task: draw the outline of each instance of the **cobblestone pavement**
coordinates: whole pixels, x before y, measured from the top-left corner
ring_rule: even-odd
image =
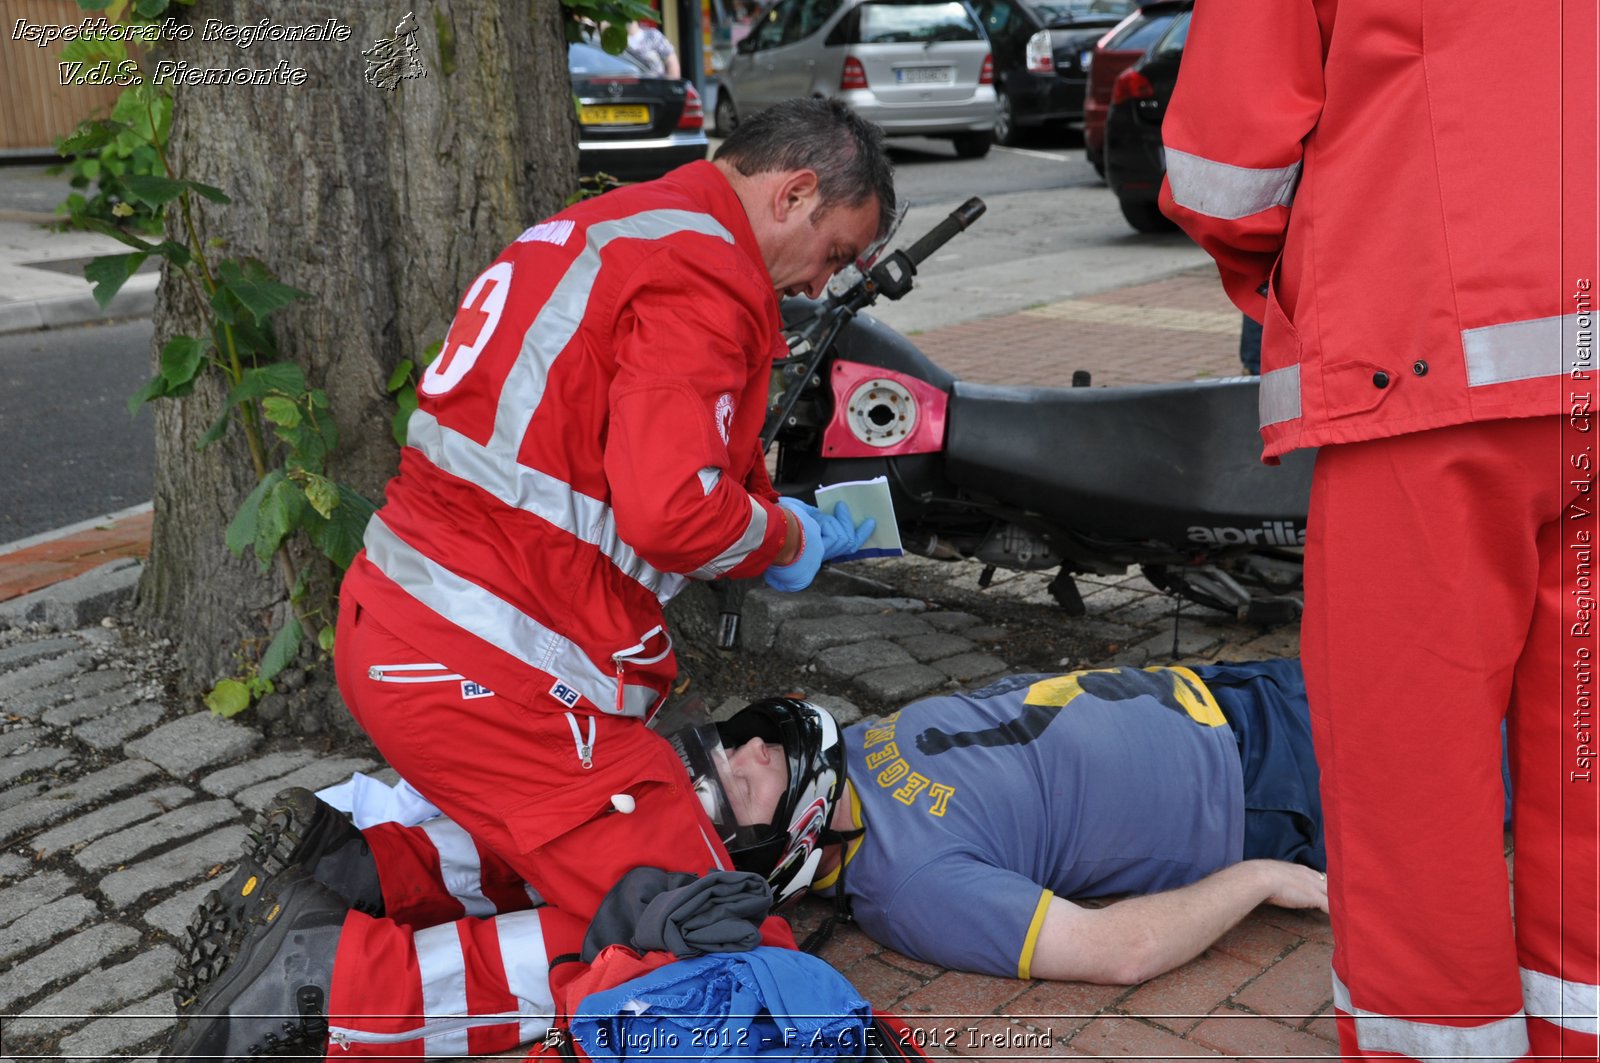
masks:
[[[0,633],[0,1063],[29,1056],[99,1059],[152,1055],[174,1020],[170,989],[182,927],[238,851],[247,814],[284,785],[320,786],[381,765],[318,740],[267,740],[247,722],[226,722],[163,696],[157,659],[164,650],[111,623],[82,625],[83,608],[127,591],[132,573],[105,567],[59,587],[99,582],[21,617],[23,626]],[[824,953],[875,1005],[904,1016],[935,1056],[1165,1059],[1182,1056],[1265,1059],[1335,1055],[1326,916],[1261,908],[1190,965],[1134,988],[1020,981],[943,970],[878,946],[852,927],[839,928]],[[957,683],[974,683],[1021,664],[1030,625],[1060,625],[1078,636],[1079,655],[1042,666],[1079,667],[1286,656],[1298,652],[1298,629],[1266,631],[1204,618],[1191,607],[1174,626],[1172,604],[1134,575],[1083,579],[1087,617],[1065,620],[1047,595],[1048,574],[1001,573],[980,592],[978,566],[903,558],[848,566],[867,581],[834,580],[824,589],[786,597],[755,590],[744,608],[744,644],[788,659],[811,693],[848,720]],[[918,335],[917,342],[934,358],[966,379],[1005,384],[1060,384],[1081,367],[1103,384],[1222,375],[1236,372],[1236,319],[1209,269]],[[147,518],[135,518],[31,550],[28,572],[0,557],[0,600],[117,557],[137,555],[148,534]],[[728,711],[759,691],[701,689],[715,710]],[[802,935],[827,913],[821,903],[805,902],[792,915]]]

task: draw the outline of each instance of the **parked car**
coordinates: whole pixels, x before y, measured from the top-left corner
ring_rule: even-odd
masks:
[[[974,5],[991,44],[994,57],[997,110],[994,139],[1001,144],[1015,144],[1031,129],[1047,126],[1064,128],[1081,121],[1087,81],[1087,61],[1097,40],[1134,10],[1135,0],[974,0]]]
[[[751,33],[738,43],[732,60],[719,79],[716,107],[717,130],[727,134],[743,114],[750,114],[795,96],[839,98],[864,117],[880,125],[888,136],[948,137],[963,159],[987,154],[996,117],[991,48],[966,0],[779,0],[760,15]]]
[[[1115,79],[1105,129],[1106,178],[1128,223],[1141,232],[1159,232],[1176,228],[1159,210],[1158,195],[1165,172],[1164,148],[1161,137],[1161,123],[1174,90],[1193,8],[1191,3],[1175,17],[1163,36],[1137,61]]]
[[[572,90],[578,101],[580,128],[580,173],[588,177],[601,172],[623,181],[639,181],[657,178],[678,166],[705,158],[708,148],[700,96],[687,80],[649,76],[641,65],[626,54],[611,56],[594,43],[576,42],[568,45],[568,64]]]
[[[1154,0],[1143,4],[1101,39],[1093,51],[1089,67],[1088,85],[1083,106],[1083,135],[1086,158],[1101,177],[1105,174],[1104,146],[1105,126],[1114,80],[1136,61],[1161,37],[1185,5],[1175,0]]]

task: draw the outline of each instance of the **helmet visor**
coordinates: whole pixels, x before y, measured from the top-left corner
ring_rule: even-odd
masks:
[[[688,770],[694,792],[725,845],[734,837],[739,825],[728,797],[728,758],[715,725],[708,724],[679,730],[669,738]]]

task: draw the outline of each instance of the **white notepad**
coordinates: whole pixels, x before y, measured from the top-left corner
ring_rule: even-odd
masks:
[[[876,520],[876,527],[861,549],[852,554],[833,559],[839,561],[903,555],[904,551],[898,529],[891,495],[886,477],[881,476],[868,480],[856,481],[820,487],[815,491],[817,508],[830,515],[839,501],[847,503],[853,521],[858,525],[869,516]]]

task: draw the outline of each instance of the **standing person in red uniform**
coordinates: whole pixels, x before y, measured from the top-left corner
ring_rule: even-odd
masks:
[[[1507,29],[1505,6],[1476,0],[1417,0],[1202,0],[1196,5],[1179,82],[1162,128],[1169,175],[1162,208],[1214,256],[1231,299],[1265,326],[1260,399],[1265,458],[1318,445],[1308,540],[1302,650],[1322,781],[1335,949],[1333,995],[1344,1056],[1495,1059],[1596,1057],[1596,781],[1583,762],[1593,746],[1586,661],[1592,664],[1593,455],[1588,406],[1595,382],[1592,286],[1596,278],[1596,6],[1587,0],[1539,0],[1516,7],[1517,28]],[[1498,726],[1508,715],[1515,799],[1515,924],[1502,848]]]
[[[345,701],[389,763],[465,831],[446,847],[494,854],[545,908],[434,926],[353,912],[308,877],[273,886],[241,952],[195,1006],[224,1018],[186,1023],[173,1040],[173,1055],[247,1055],[320,1040],[326,1013],[355,1041],[345,1054],[458,1055],[504,1050],[549,1023],[548,957],[571,951],[600,901],[626,870],[640,865],[699,874],[731,866],[669,743],[644,726],[667,694],[676,669],[662,607],[689,579],[762,576],[782,591],[805,587],[826,559],[854,551],[872,530],[773,493],[759,446],[773,356],[784,353],[778,296],[820,293],[830,277],[887,230],[896,199],[880,132],[839,103],[802,99],[750,118],[708,161],[580,203],[527,230],[467,288],[440,356],[425,372],[399,467],[342,588],[335,671]],[[304,1022],[251,1021],[244,1015],[299,1013]],[[303,957],[334,952],[332,976]]]

